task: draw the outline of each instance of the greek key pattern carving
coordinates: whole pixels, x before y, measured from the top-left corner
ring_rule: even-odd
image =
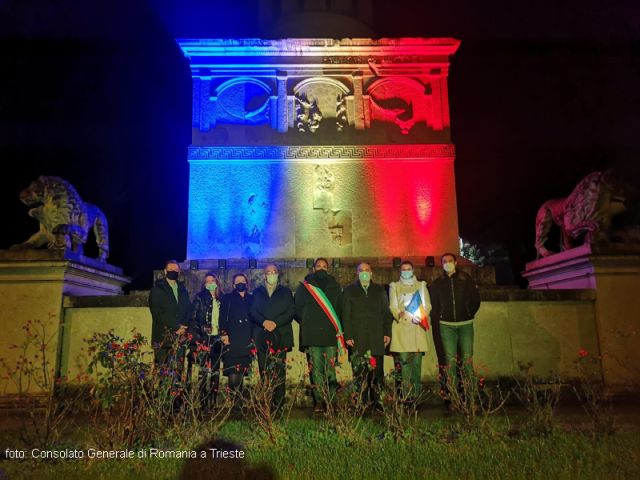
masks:
[[[353,145],[331,146],[223,146],[189,147],[189,160],[267,160],[271,159],[310,160],[317,159],[358,160],[367,158],[386,159],[415,159],[438,158],[453,158],[455,154],[455,147],[451,144],[415,144],[411,145]]]

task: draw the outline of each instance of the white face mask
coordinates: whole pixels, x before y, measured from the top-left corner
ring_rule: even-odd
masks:
[[[445,272],[448,273],[452,273],[454,272],[456,268],[454,263],[450,262],[449,263],[445,263],[443,266]]]
[[[266,281],[268,285],[273,286],[277,284],[279,275],[276,273],[270,273],[266,275]]]

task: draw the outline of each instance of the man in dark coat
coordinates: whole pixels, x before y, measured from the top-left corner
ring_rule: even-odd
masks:
[[[279,275],[277,265],[269,264],[264,269],[264,284],[253,291],[253,302],[251,308],[251,320],[256,326],[256,343],[260,373],[263,378],[268,375],[274,390],[273,395],[273,406],[277,410],[284,402],[286,375],[286,353],[293,348],[293,336],[292,321],[295,313],[295,309],[292,292],[289,288],[278,283]]]
[[[300,349],[306,351],[310,369],[310,375],[316,412],[322,411],[327,402],[331,401],[337,388],[336,372],[335,368],[337,360],[337,332],[328,316],[303,283],[298,286],[294,299],[295,303],[296,318],[300,325]],[[328,260],[319,257],[314,263],[314,272],[305,277],[305,281],[322,291],[330,303],[339,318],[341,314],[342,302],[342,291],[340,286],[333,276],[328,274]]]
[[[383,382],[383,362],[385,350],[391,339],[391,333],[393,317],[389,307],[388,297],[383,286],[372,282],[372,267],[365,262],[357,266],[358,277],[355,282],[344,289],[343,300],[343,321],[345,341],[349,348],[355,384],[361,401],[379,407],[379,395]]]
[[[166,364],[170,358],[172,340],[168,334],[183,336],[188,326],[191,306],[189,295],[183,283],[178,281],[180,266],[176,260],[165,261],[164,278],[157,281],[151,289],[149,297],[149,306],[152,317],[152,343],[155,353],[155,363],[161,365]]]
[[[454,253],[444,253],[441,258],[444,274],[435,280],[430,288],[432,307],[432,317],[434,324],[438,322],[439,330],[446,363],[445,380],[448,376],[449,385],[454,385],[456,381],[457,362],[460,361],[467,379],[472,378],[473,370],[472,364],[474,333],[473,319],[480,306],[480,298],[477,286],[473,279],[467,273],[456,270],[457,258]]]

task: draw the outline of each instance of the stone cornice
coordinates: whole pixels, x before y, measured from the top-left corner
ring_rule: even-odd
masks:
[[[455,156],[455,148],[453,144],[412,144],[408,145],[351,145],[329,146],[190,146],[188,156],[189,162],[214,161],[260,161],[264,162],[285,160],[305,162],[312,162],[320,160],[345,161],[360,161],[364,159],[399,160],[429,161],[438,160],[452,160]]]
[[[178,43],[185,55],[193,60],[196,57],[257,56],[292,56],[296,57],[333,55],[342,56],[362,56],[367,57],[372,55],[415,56],[448,56],[454,54],[460,45],[460,41],[452,38],[390,38],[374,39],[358,38],[341,40],[324,38],[288,39],[268,40],[250,39],[177,39]]]

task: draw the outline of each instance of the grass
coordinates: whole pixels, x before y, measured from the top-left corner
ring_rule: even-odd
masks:
[[[220,436],[244,445],[248,460],[252,465],[267,464],[281,479],[342,479],[365,478],[369,479],[454,478],[595,478],[640,478],[640,428],[637,424],[628,426],[609,436],[598,437],[562,421],[551,434],[544,436],[515,431],[507,417],[492,418],[488,427],[481,431],[461,431],[455,418],[428,418],[420,417],[414,439],[396,443],[386,435],[380,418],[365,419],[363,433],[347,439],[332,432],[324,421],[304,418],[292,419],[284,426],[284,433],[275,445],[270,444],[246,421],[229,421],[222,428]],[[103,479],[148,478],[169,479],[178,477],[185,460],[167,459],[136,459],[125,460],[5,460],[0,463],[0,479],[36,478],[41,479]],[[77,432],[57,448],[80,448],[82,435]],[[5,431],[0,438],[0,446],[13,445],[11,431]]]

